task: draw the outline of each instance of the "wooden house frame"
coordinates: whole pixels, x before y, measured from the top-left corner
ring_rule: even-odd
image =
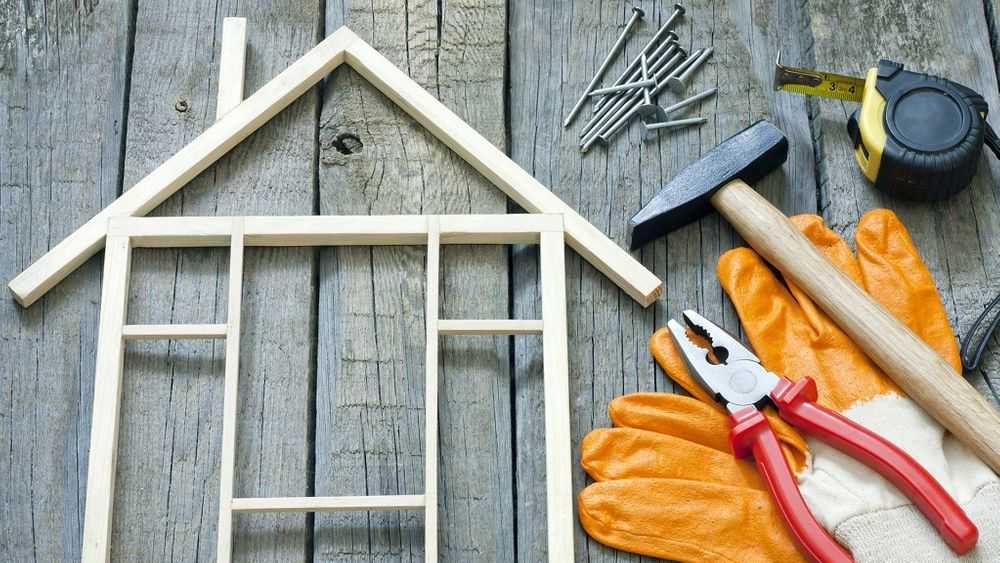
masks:
[[[179,339],[225,339],[225,358],[217,555],[219,563],[231,561],[233,514],[241,512],[315,512],[383,510],[419,510],[424,512],[426,562],[438,559],[438,337],[457,335],[542,335],[543,345],[544,417],[549,561],[573,560],[573,510],[564,252],[564,228],[562,215],[526,214],[504,215],[247,217],[116,218],[109,221],[104,266],[82,553],[83,562],[109,561],[125,344],[130,340]],[[234,498],[234,475],[244,247],[249,246],[347,246],[352,245],[426,245],[425,436],[424,494],[380,496]],[[226,324],[126,325],[132,249],[142,247],[207,247],[227,245],[230,249]],[[542,318],[537,320],[482,319],[439,319],[439,266],[441,244],[539,244]]]
[[[217,558],[224,563],[231,559],[233,514],[237,512],[419,510],[425,513],[425,553],[427,561],[437,560],[437,443],[438,339],[443,336],[537,334],[543,337],[544,415],[549,561],[573,560],[573,521],[564,246],[568,244],[640,304],[647,307],[659,297],[663,282],[350,30],[339,29],[248,98],[243,100],[246,24],[240,17],[224,20],[216,122],[8,283],[18,303],[28,307],[103,247],[105,254],[82,555],[85,563],[109,560],[125,342],[144,339],[222,339],[226,340]],[[243,254],[245,246],[341,246],[345,245],[427,245],[426,315],[425,489],[422,495],[340,497],[233,498]],[[344,62],[350,66],[529,213],[520,215],[230,217],[142,218],[148,213]],[[229,246],[230,250],[227,323],[223,324],[126,325],[130,259],[133,247]],[[536,320],[438,319],[438,277],[441,244],[538,244],[543,318]]]

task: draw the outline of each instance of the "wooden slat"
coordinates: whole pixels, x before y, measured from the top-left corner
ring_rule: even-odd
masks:
[[[273,216],[249,216],[245,218],[245,246],[354,246],[422,245],[427,241],[427,215],[328,215],[291,217]],[[551,214],[471,214],[434,216],[440,224],[441,244],[537,244],[539,232],[562,232],[562,216]],[[113,235],[130,236],[134,247],[166,247],[225,246],[229,244],[231,219],[227,217],[117,217],[109,220],[108,232]]]
[[[574,523],[573,496],[569,393],[567,326],[567,310],[565,286],[565,254],[563,233],[542,233],[539,254],[542,301],[542,314],[545,327],[543,334],[544,407],[546,478],[546,509],[548,525],[548,561],[554,563],[574,560]]]
[[[444,336],[461,335],[515,335],[542,334],[543,322],[539,320],[505,320],[457,319],[438,320],[438,329],[440,334]]]
[[[243,233],[244,225],[242,219],[234,219],[230,252],[227,303],[226,345],[223,402],[223,424],[220,469],[219,474],[219,505],[216,558],[218,563],[228,563],[232,556],[233,531],[232,526],[233,517],[231,507],[234,492],[237,416],[239,377],[239,357],[240,349],[244,254]]]
[[[425,387],[424,478],[424,495],[426,504],[424,515],[424,561],[438,561],[438,555],[438,426],[439,335],[440,261],[440,226],[437,218],[431,218],[428,223],[426,301],[425,323],[426,327]]]
[[[124,345],[122,330],[126,318],[131,255],[128,238],[123,237],[110,237],[106,249],[98,343],[88,468],[88,476],[81,560],[86,563],[101,563],[109,560],[112,518],[114,511],[116,467],[118,452],[119,418],[122,390]]]
[[[538,244],[538,233],[549,231],[563,231],[563,216],[556,214],[520,214],[516,215],[449,215],[440,217],[441,244]]]
[[[369,511],[423,510],[425,504],[423,495],[388,495],[382,496],[307,497],[245,498],[233,498],[231,507],[234,512],[334,512]]]
[[[247,18],[228,17],[223,20],[222,37],[219,68],[218,89],[216,108],[216,118],[220,119],[243,101],[245,76],[245,64],[247,41]]]
[[[158,325],[125,325],[122,332],[124,340],[147,340],[170,339],[176,340],[187,339],[221,339],[227,336],[227,326],[223,324],[160,324]]]

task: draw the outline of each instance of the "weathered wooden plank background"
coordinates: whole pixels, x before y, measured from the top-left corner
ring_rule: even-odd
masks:
[[[772,93],[769,86],[774,57],[858,74],[882,55],[968,83],[997,108],[996,0],[933,3],[812,0],[692,1],[678,30],[684,47],[715,46],[715,58],[699,73],[693,91],[717,84],[721,95],[700,107],[710,123],[643,144],[635,127],[610,147],[580,157],[575,128],[563,129],[560,122],[637,4],[649,14],[625,52],[631,55],[673,9],[669,2],[442,0],[437,2],[281,0],[263,2],[0,0],[0,275],[8,280],[213,121],[221,22],[227,15],[249,18],[247,92],[254,90],[338,26],[348,25],[617,242],[626,244],[626,220],[684,165],[757,118],[772,118],[791,138],[790,161],[759,188],[786,212],[817,212],[848,237],[863,211],[889,205],[905,220],[935,275],[960,334],[1000,288],[1000,165],[985,154],[974,186],[946,203],[930,206],[891,200],[873,190],[857,172],[843,126],[849,105]],[[423,248],[319,249],[256,249],[247,254],[235,492],[241,496],[418,493],[423,480]],[[158,210],[165,215],[246,214],[504,212],[517,207],[346,67],[298,101]],[[96,257],[28,310],[0,299],[0,561],[71,561],[79,558],[101,269]],[[448,561],[541,561],[546,556],[540,340],[519,338],[445,338],[441,376],[441,554]],[[129,345],[113,535],[116,561],[211,561],[214,553],[221,428],[222,348],[218,343],[174,342]],[[567,261],[574,438],[607,423],[606,404],[616,395],[637,390],[672,390],[645,350],[649,333],[682,308],[696,307],[737,329],[736,318],[714,278],[715,259],[739,240],[722,220],[709,216],[636,254],[668,283],[663,299],[645,311],[572,252]],[[422,560],[422,518],[417,514],[237,516],[236,558],[251,561]],[[449,248],[443,258],[442,317],[538,317],[537,254],[533,248]],[[135,260],[130,319],[145,322],[220,322],[225,315],[225,252],[204,250],[140,252]],[[1000,388],[1000,355],[994,353],[970,381],[993,399]],[[605,549],[577,531],[578,560],[641,560]],[[575,472],[575,490],[585,485],[583,471]]]

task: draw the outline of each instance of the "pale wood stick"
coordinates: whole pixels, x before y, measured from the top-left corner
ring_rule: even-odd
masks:
[[[542,294],[544,403],[548,540],[549,562],[574,561],[573,537],[575,517],[573,502],[571,444],[569,398],[567,328],[564,237],[562,233],[545,232],[540,235],[540,255],[539,262]]]
[[[233,218],[229,267],[227,305],[226,344],[223,407],[223,422],[219,487],[219,509],[217,533],[217,562],[227,563],[231,560],[233,536],[232,528],[236,437],[238,401],[239,359],[241,331],[241,310],[242,300],[244,251],[243,234],[244,224],[242,218]]]
[[[104,260],[104,269],[96,360],[95,381],[88,467],[88,474],[81,559],[84,563],[103,563],[109,560],[111,528],[113,512],[119,423],[123,370],[124,341],[122,332],[127,313],[131,251],[128,238],[115,236],[108,239]]]
[[[425,468],[424,491],[425,510],[424,529],[424,541],[425,562],[438,561],[438,420],[439,312],[440,236],[438,218],[432,216],[428,221],[427,256],[426,307],[425,321],[426,325],[425,392]]]
[[[427,239],[428,216],[307,216],[303,217],[245,216],[245,245],[252,246],[424,245]],[[132,247],[163,247],[228,246],[230,238],[231,217],[116,217],[109,220],[108,233],[131,236]],[[435,215],[440,225],[441,244],[537,244],[539,232],[561,232],[562,217],[555,214],[497,214],[493,215]]]
[[[712,203],[750,245],[788,279],[809,295],[870,358],[919,405],[996,471],[1000,472],[1000,413],[937,353],[837,268],[777,209],[751,187],[740,181],[732,181],[712,196]]]
[[[518,335],[541,334],[543,330],[543,322],[539,320],[508,320],[464,319],[448,319],[438,321],[438,328],[439,334],[444,336],[459,335]]]
[[[222,117],[243,102],[245,77],[245,60],[247,41],[247,23],[246,18],[228,17],[223,20],[220,56],[218,91],[217,97],[216,120]]]
[[[232,498],[232,511],[237,512],[323,512],[420,510],[425,507],[424,495],[393,495],[391,496],[355,496],[333,497],[289,497],[267,498]]]
[[[175,340],[188,339],[221,339],[226,337],[226,325],[222,324],[163,324],[161,325],[125,325],[122,332],[123,338],[127,340],[155,340],[170,339]]]

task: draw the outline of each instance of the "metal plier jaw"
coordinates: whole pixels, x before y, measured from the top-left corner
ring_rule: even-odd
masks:
[[[705,390],[729,410],[731,425],[730,440],[734,455],[741,457],[751,454],[790,530],[810,559],[823,563],[848,563],[853,561],[851,555],[816,520],[799,491],[796,477],[786,462],[781,445],[767,418],[760,409],[766,402],[772,404],[780,417],[800,431],[827,443],[870,467],[895,485],[920,509],[956,554],[966,553],[977,544],[978,530],[959,505],[925,468],[897,446],[842,415],[817,403],[817,386],[811,378],[805,376],[795,382],[766,370],[757,357],[734,337],[696,312],[689,310],[682,314],[687,327],[672,319],[668,324],[669,330],[691,374]],[[708,347],[700,343],[699,338],[707,341]]]
[[[763,367],[758,357],[732,335],[693,310],[685,310],[682,315],[687,328],[675,320],[668,321],[668,328],[692,376],[721,403],[731,412],[750,406],[761,408],[779,382],[779,377]],[[708,341],[711,351],[691,339],[689,331]],[[710,359],[710,351],[719,362]]]

